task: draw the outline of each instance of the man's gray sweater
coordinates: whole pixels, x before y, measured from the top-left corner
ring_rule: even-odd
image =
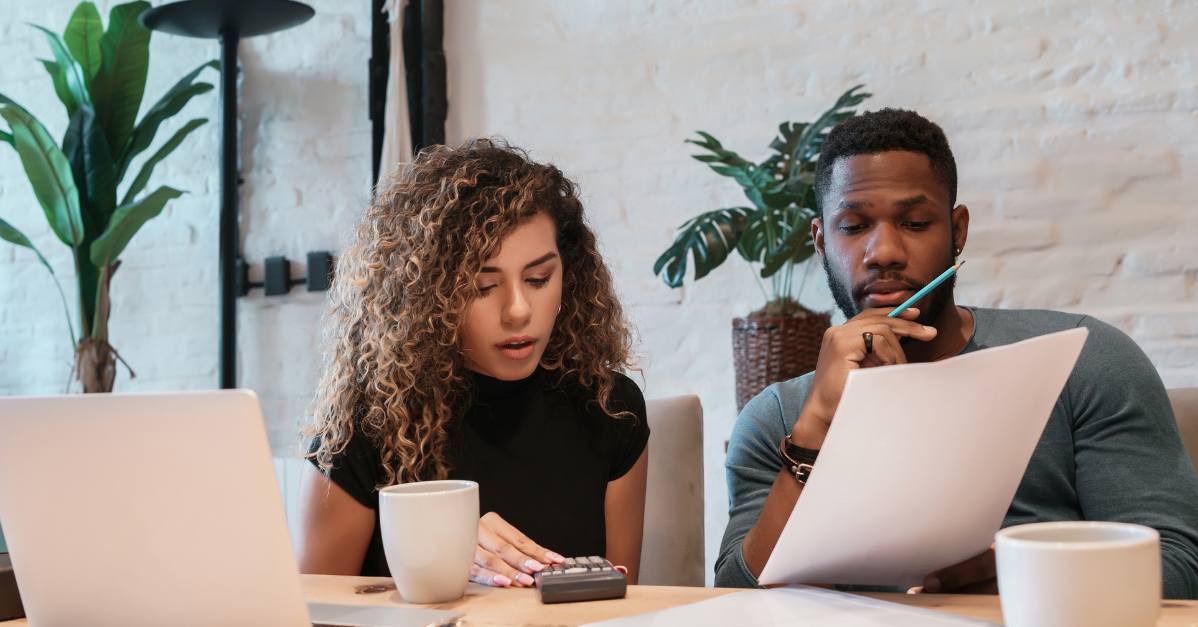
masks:
[[[973,335],[962,352],[981,350],[1079,326],[1090,329],[1085,347],[1054,408],[1003,523],[1003,527],[1036,521],[1095,520],[1140,523],[1160,532],[1165,598],[1198,598],[1198,476],[1184,450],[1167,394],[1151,362],[1129,337],[1109,325],[1086,316],[1049,311],[972,309],[975,323]],[[776,448],[782,437],[790,432],[809,390],[812,374],[769,386],[746,405],[738,418],[727,450],[726,471],[730,503],[730,518],[716,564],[716,586],[751,587],[758,584],[744,563],[741,547],[744,537],[757,520],[772,483],[783,466]]]

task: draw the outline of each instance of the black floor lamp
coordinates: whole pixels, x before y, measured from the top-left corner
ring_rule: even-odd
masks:
[[[149,9],[141,15],[141,23],[148,28],[178,35],[219,40],[221,44],[221,95],[222,117],[219,247],[220,315],[220,343],[219,382],[221,388],[233,388],[236,384],[236,264],[239,254],[237,110],[237,49],[240,39],[279,31],[307,22],[314,14],[314,9],[302,3],[290,0],[184,0]]]

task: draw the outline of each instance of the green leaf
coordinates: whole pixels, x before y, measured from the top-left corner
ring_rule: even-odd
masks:
[[[204,68],[219,68],[218,61],[210,61],[199,66],[179,80],[172,88],[149,109],[136,126],[127,145],[118,146],[118,179],[121,179],[134,158],[152,144],[158,129],[162,123],[180,111],[192,97],[213,90],[213,85],[206,83],[192,83]]]
[[[150,7],[149,2],[140,1],[114,6],[110,12],[108,28],[102,36],[100,42],[102,58],[100,69],[91,83],[92,95],[100,125],[104,128],[109,145],[121,150],[129,139],[143,96],[148,71],[150,31],[138,22],[139,15]]]
[[[700,159],[698,155],[693,158],[709,163],[721,163],[730,167],[745,168],[754,166],[751,162],[741,157],[738,153],[724,148],[718,140],[704,131],[695,131],[702,139],[700,140],[688,139],[684,142],[699,146],[712,153],[712,159]]]
[[[4,131],[0,131],[0,141],[7,143],[15,147],[11,133],[6,132]]]
[[[831,128],[856,114],[855,107],[873,94],[865,92],[857,93],[864,85],[856,85],[842,94],[831,108],[826,111],[815,121],[803,129],[793,152],[793,163],[789,176],[791,181],[796,181],[804,170],[803,166],[809,165],[813,168],[823,144]]]
[[[0,238],[19,246],[26,247],[34,253],[39,261],[49,272],[59,292],[73,345],[75,341],[75,334],[65,294],[52,267],[43,255],[23,233],[4,220],[0,218]]]
[[[180,129],[151,156],[142,166],[137,176],[125,193],[122,204],[128,204],[147,184],[156,165],[178,147],[188,134],[208,121],[204,118],[192,119]]]
[[[688,254],[694,263],[694,280],[701,279],[725,261],[740,239],[745,225],[753,213],[753,209],[738,207],[706,212],[688,221],[679,227],[679,231],[673,243],[654,263],[654,273],[661,275],[666,284],[674,288],[681,287],[685,278]]]
[[[115,168],[103,130],[97,123],[93,108],[89,105],[82,105],[72,117],[63,141],[63,151],[71,165],[73,175],[80,193],[82,204],[86,209],[83,214],[86,240],[94,239],[105,227],[116,206],[116,189]]]
[[[812,216],[810,212],[803,211],[798,223],[788,226],[787,234],[777,249],[763,259],[764,265],[760,272],[761,278],[768,278],[777,272],[788,263],[798,263],[808,258],[815,252],[811,239],[810,227]]]
[[[24,234],[3,219],[0,219],[0,238],[10,242],[16,245],[28,248],[34,252],[43,265],[53,273],[53,270],[40,252]]]
[[[78,103],[66,83],[66,77],[59,66],[56,62],[44,59],[40,59],[40,61],[50,76],[57,96],[67,110],[68,117],[74,113],[78,106]]]
[[[169,187],[163,186],[136,202],[122,205],[116,209],[105,231],[91,246],[90,259],[98,268],[106,268],[117,259],[128,243],[145,222],[159,215],[167,202],[180,196],[183,192]]]
[[[39,121],[22,108],[5,97],[0,96],[0,114],[8,123],[12,131],[14,145],[30,182],[52,229],[62,242],[72,247],[80,243],[84,235],[78,192],[68,160]]]
[[[91,102],[87,80],[79,64],[70,53],[66,44],[58,34],[41,26],[32,25],[44,33],[54,55],[56,64],[66,90],[71,95],[71,103],[63,98],[63,94],[59,93],[60,100],[67,106],[68,115],[73,114],[75,105]],[[59,91],[59,85],[55,77],[55,90]]]
[[[102,60],[100,41],[103,34],[103,27],[100,14],[93,2],[81,2],[76,8],[69,21],[63,37],[71,54],[79,63],[84,73],[85,78],[89,81],[98,73]]]

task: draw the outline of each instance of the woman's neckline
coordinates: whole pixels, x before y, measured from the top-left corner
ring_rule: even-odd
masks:
[[[539,365],[528,377],[518,380],[508,381],[499,379],[471,370],[469,374],[478,400],[500,400],[515,397],[525,393],[534,387],[541,379],[543,375],[543,370]]]

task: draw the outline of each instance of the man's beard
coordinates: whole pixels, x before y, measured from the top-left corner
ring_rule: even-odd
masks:
[[[854,290],[849,287],[832,271],[826,254],[821,256],[829,288],[838,306],[848,320],[859,314],[862,310],[854,296]],[[928,307],[921,310],[916,322],[926,325],[933,326],[951,299],[955,285],[956,273],[934,290],[924,300],[930,298]],[[884,273],[878,276],[870,278],[870,282],[881,279],[902,280],[919,286],[914,289],[921,289],[928,282],[916,283],[897,273]],[[946,269],[954,263],[951,253],[942,265]],[[857,286],[856,291],[860,293],[860,299],[864,298],[864,284]]]

